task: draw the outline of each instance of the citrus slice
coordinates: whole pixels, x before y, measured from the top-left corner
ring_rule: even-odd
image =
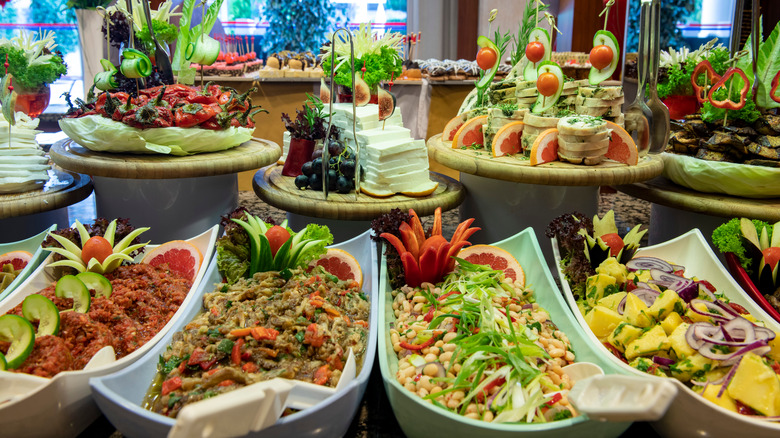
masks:
[[[333,248],[328,248],[327,252],[319,259],[310,263],[309,267],[321,266],[327,271],[341,280],[345,281],[350,279],[355,280],[361,287],[363,280],[362,271],[358,262],[353,256],[344,250]]]
[[[444,141],[453,141],[458,130],[465,122],[464,115],[457,115],[450,120],[445,126],[444,131],[443,129],[441,140]]]
[[[514,122],[510,122],[499,129],[494,138],[492,144],[492,156],[497,157],[509,154],[515,154],[521,152],[521,135],[525,124],[519,120]]]
[[[638,148],[631,135],[624,129],[613,122],[607,121],[608,129],[612,129],[612,134],[610,138],[609,147],[605,157],[624,164],[631,165],[638,165]]]
[[[482,125],[487,123],[487,115],[482,115],[470,119],[463,124],[458,130],[453,138],[452,147],[459,149],[465,146],[471,146],[476,144],[483,148],[484,144],[484,138],[482,129]]]
[[[26,251],[19,250],[21,251],[14,251],[10,252],[0,255],[0,270],[3,265],[10,264],[12,265],[14,270],[19,270],[23,269],[32,258],[32,254]]]
[[[199,249],[190,243],[182,240],[174,240],[163,244],[152,250],[143,258],[142,263],[149,264],[153,266],[160,267],[167,265],[168,269],[179,274],[188,279],[194,280],[197,273],[203,260],[203,256]]]
[[[544,131],[537,137],[532,146],[530,154],[530,164],[535,165],[542,164],[554,161],[558,159],[558,139],[557,141],[558,131],[555,127]]]
[[[483,265],[489,265],[492,269],[501,270],[505,273],[505,276],[523,285],[525,284],[525,278],[523,269],[515,257],[505,250],[491,245],[474,245],[465,248],[458,253],[457,257],[465,260],[471,263]]]

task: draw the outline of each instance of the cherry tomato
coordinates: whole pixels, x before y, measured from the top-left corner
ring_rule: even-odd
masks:
[[[280,226],[273,226],[266,231],[265,235],[269,242],[272,254],[272,255],[276,255],[278,250],[290,237],[289,232],[284,228]]]
[[[104,237],[98,236],[93,236],[88,239],[83,246],[82,251],[82,259],[86,264],[94,257],[98,262],[102,263],[109,255],[113,254],[113,247]]]
[[[597,69],[601,70],[609,66],[613,59],[613,51],[609,46],[605,45],[598,45],[593,48],[590,53],[589,58],[591,65]]]
[[[528,43],[526,47],[525,53],[526,57],[530,62],[534,63],[538,62],[543,59],[545,54],[545,50],[544,46],[541,42],[536,41]]]
[[[770,247],[762,251],[763,256],[766,264],[768,264],[773,271],[774,269],[780,259],[780,247]]]
[[[608,233],[600,236],[601,240],[605,242],[610,249],[610,256],[616,257],[624,246],[623,239],[616,233]]]
[[[497,55],[496,51],[491,48],[487,47],[481,47],[476,56],[476,61],[479,67],[484,70],[489,70],[494,66],[497,61]]]
[[[550,72],[546,72],[539,75],[537,81],[537,86],[538,92],[544,96],[548,97],[553,95],[557,92],[559,85],[559,81],[556,75]]]

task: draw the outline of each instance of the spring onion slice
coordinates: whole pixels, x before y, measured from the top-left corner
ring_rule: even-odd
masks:
[[[122,54],[123,58],[120,66],[120,70],[122,74],[129,78],[138,78],[151,76],[152,70],[152,65],[151,61],[147,55],[135,49],[125,49]]]
[[[212,65],[218,58],[220,50],[220,42],[207,35],[201,35],[198,39],[193,42],[190,42],[185,52],[185,59],[190,62],[202,65]]]

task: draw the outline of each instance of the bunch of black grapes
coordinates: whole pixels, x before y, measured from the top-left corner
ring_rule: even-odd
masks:
[[[354,153],[341,142],[337,140],[329,140],[328,149],[330,156],[328,167],[328,172],[327,181],[323,181],[322,162],[322,150],[316,150],[312,156],[312,160],[303,164],[302,169],[302,175],[297,176],[295,180],[295,185],[300,189],[310,188],[313,190],[322,191],[324,183],[327,183],[329,191],[334,191],[341,194],[346,194],[353,190],[355,186],[354,180],[356,163]]]

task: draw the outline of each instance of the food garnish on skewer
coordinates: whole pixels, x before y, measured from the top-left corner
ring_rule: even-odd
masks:
[[[614,0],[610,0],[605,6],[603,11],[599,15],[605,15],[604,29],[596,32],[593,42],[594,46],[590,53],[589,58],[592,67],[589,74],[589,83],[592,85],[597,85],[612,76],[621,58],[617,38],[610,32],[606,30],[609,10],[614,4]]]

